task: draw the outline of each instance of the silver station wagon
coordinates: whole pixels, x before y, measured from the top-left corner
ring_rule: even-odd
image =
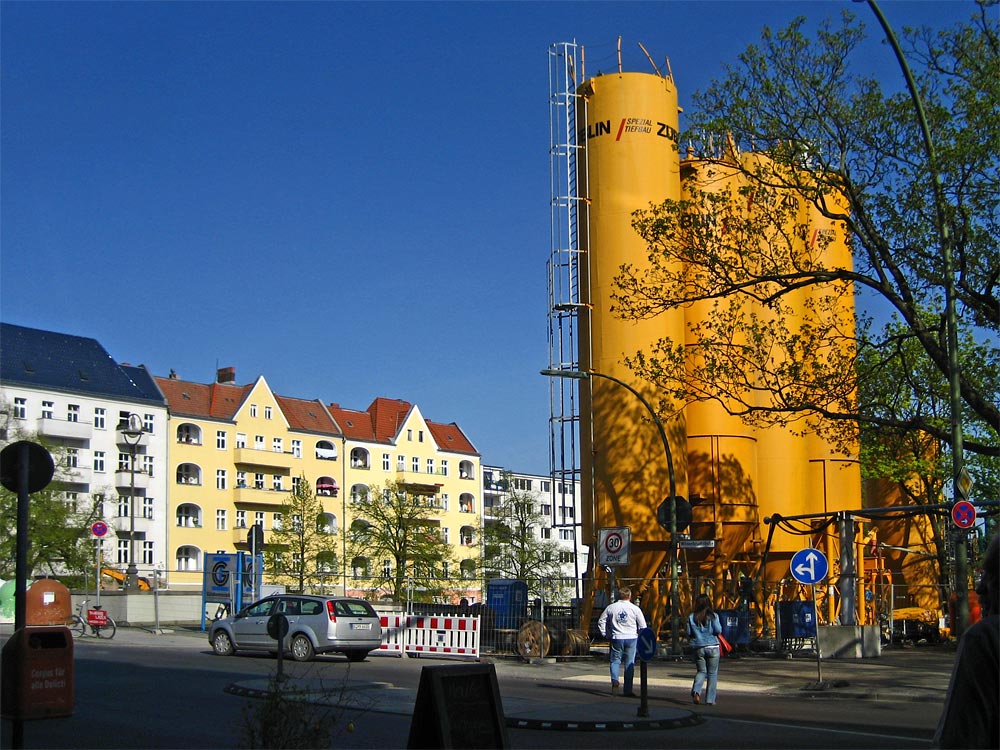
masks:
[[[270,618],[281,613],[287,618],[288,630],[285,639],[285,649],[296,661],[308,661],[318,654],[333,652],[344,653],[351,662],[364,660],[370,651],[378,649],[381,644],[381,628],[379,615],[367,601],[355,598],[316,596],[295,594],[283,594],[268,597],[248,606],[236,614],[213,622],[209,630],[209,641],[215,653],[221,655],[233,655],[237,650],[277,652],[276,625]]]

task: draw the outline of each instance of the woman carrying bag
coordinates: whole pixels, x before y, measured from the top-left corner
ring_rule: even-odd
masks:
[[[695,599],[693,610],[687,619],[687,628],[694,660],[697,670],[692,687],[692,697],[695,704],[701,703],[703,694],[706,705],[714,705],[716,701],[718,672],[720,657],[720,648],[718,636],[723,633],[719,617],[714,611],[709,596],[702,594]]]

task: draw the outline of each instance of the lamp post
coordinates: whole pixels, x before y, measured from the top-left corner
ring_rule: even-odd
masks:
[[[135,557],[135,467],[137,447],[141,440],[144,433],[142,419],[138,414],[130,413],[125,424],[121,429],[122,436],[128,448],[130,456],[130,503],[129,507],[130,521],[129,560],[126,572],[126,590],[130,591],[138,585],[138,574]]]
[[[657,429],[663,445],[668,471],[671,510],[670,529],[673,552],[671,558],[671,655],[679,654],[678,642],[679,620],[678,580],[677,537],[677,507],[676,480],[671,449],[661,419],[646,398],[629,384],[613,376],[595,371],[545,369],[540,371],[543,376],[583,380],[595,377],[607,379],[623,387],[635,396],[643,405],[649,413]]]
[[[855,2],[867,2],[880,24],[903,72],[915,110],[923,139],[932,181],[936,221],[940,237],[945,289],[945,314],[947,343],[952,451],[952,464],[953,504],[958,501],[959,488],[964,466],[961,408],[962,404],[959,363],[954,260],[952,254],[952,246],[945,208],[941,174],[923,103],[915,81],[896,36],[875,0],[855,0]],[[967,628],[969,613],[968,606],[967,555],[964,537],[956,547],[956,604],[957,634],[961,634]]]

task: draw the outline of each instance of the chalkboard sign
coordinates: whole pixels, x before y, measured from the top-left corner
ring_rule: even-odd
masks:
[[[490,664],[440,665],[423,667],[410,728],[408,748],[415,750],[434,748],[490,748],[505,749],[509,747],[504,717],[494,665]]]

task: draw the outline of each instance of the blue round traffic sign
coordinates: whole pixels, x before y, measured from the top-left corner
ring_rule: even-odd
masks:
[[[647,627],[640,630],[638,634],[636,653],[639,659],[644,662],[650,662],[654,657],[657,650],[657,642],[656,635],[653,629]]]
[[[829,569],[827,558],[821,551],[813,548],[805,548],[795,553],[790,564],[791,573],[796,580],[804,584],[814,584],[822,580],[827,576]]]
[[[962,500],[954,504],[951,511],[951,516],[954,524],[961,529],[968,529],[973,525],[976,519],[976,510],[974,505],[968,501]]]

